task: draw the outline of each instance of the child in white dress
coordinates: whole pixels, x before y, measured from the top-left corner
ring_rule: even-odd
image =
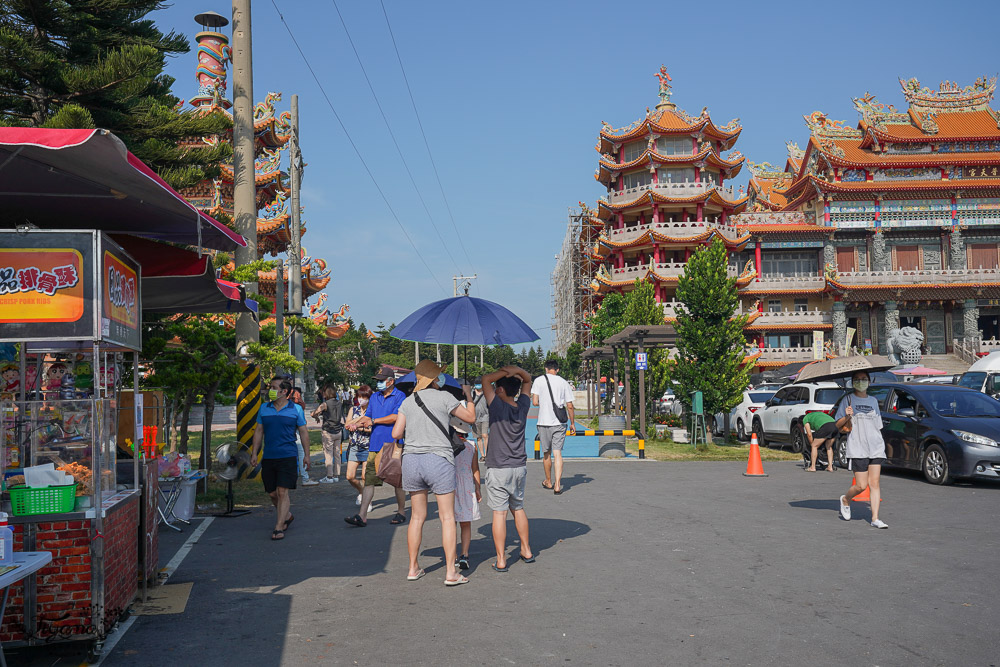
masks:
[[[461,550],[456,564],[462,570],[469,569],[469,552],[471,540],[471,522],[480,519],[479,501],[481,501],[481,483],[476,446],[466,441],[464,450],[455,457],[455,472],[456,476],[455,495],[455,520],[459,523],[460,531]],[[463,427],[455,427],[463,436],[467,435]]]

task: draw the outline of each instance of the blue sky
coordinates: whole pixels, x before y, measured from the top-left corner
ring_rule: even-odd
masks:
[[[307,252],[327,260],[332,271],[328,305],[349,304],[356,323],[394,323],[425,303],[451,295],[451,276],[458,272],[479,274],[472,294],[505,304],[537,330],[546,349],[550,341],[550,274],[565,231],[567,208],[581,200],[592,203],[604,193],[593,177],[598,155],[594,148],[602,119],[619,128],[637,119],[658,100],[655,73],[663,62],[673,77],[674,102],[695,115],[706,105],[717,122],[739,117],[745,129],[736,147],[754,161],[785,162],[784,141],[808,139],[801,115],[820,109],[833,118],[857,122],[851,99],[871,90],[881,101],[905,108],[897,78],[915,77],[933,89],[945,78],[965,85],[1000,68],[995,40],[977,26],[996,26],[1000,4],[979,2],[751,3],[736,2],[640,3],[511,1],[506,3],[385,1],[404,66],[461,239],[460,245],[435,180],[378,1],[338,0],[339,7],[401,149],[432,215],[429,220],[401,163],[350,46],[332,0],[275,0],[362,154],[434,275],[428,272],[399,231],[290,40],[270,0],[253,1],[254,95],[260,101],[269,90],[285,93],[280,109],[287,109],[292,92],[299,95],[303,153],[308,165],[303,183]],[[185,32],[194,45],[195,13],[212,10],[231,17],[231,4],[214,0],[180,0],[151,16],[164,28]],[[196,92],[194,51],[169,62],[175,93],[187,99]]]

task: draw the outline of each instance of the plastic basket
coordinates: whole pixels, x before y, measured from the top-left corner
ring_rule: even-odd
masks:
[[[32,488],[21,486],[16,486],[9,489],[13,515],[20,516],[70,512],[74,511],[77,483],[69,485]]]

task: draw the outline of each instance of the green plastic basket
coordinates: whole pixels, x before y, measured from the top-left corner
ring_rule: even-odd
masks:
[[[9,489],[11,499],[13,515],[20,516],[70,512],[74,511],[77,483],[71,485],[31,488],[24,486],[14,486]]]

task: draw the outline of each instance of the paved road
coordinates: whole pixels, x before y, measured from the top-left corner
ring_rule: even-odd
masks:
[[[488,523],[474,524],[472,583],[454,589],[442,586],[438,521],[427,523],[422,563],[431,573],[417,583],[406,583],[405,531],[387,524],[393,508],[383,490],[367,529],[350,528],[340,519],[355,510],[347,484],[296,490],[293,502],[297,519],[283,543],[268,541],[273,515],[264,509],[244,518],[214,521],[170,582],[195,582],[186,614],[140,618],[104,663],[110,665],[171,665],[195,660],[209,664],[286,665],[314,664],[629,664],[996,665],[995,641],[1000,620],[1000,582],[996,570],[1000,534],[994,527],[1000,484],[935,488],[910,475],[887,475],[883,516],[892,528],[881,532],[866,525],[867,504],[855,503],[855,522],[840,521],[835,500],[849,482],[849,472],[805,474],[797,463],[769,463],[767,478],[744,479],[745,463],[569,462],[566,494],[557,497],[540,489],[541,466],[530,462],[527,504],[537,564],[515,563],[507,575],[492,572]]]

